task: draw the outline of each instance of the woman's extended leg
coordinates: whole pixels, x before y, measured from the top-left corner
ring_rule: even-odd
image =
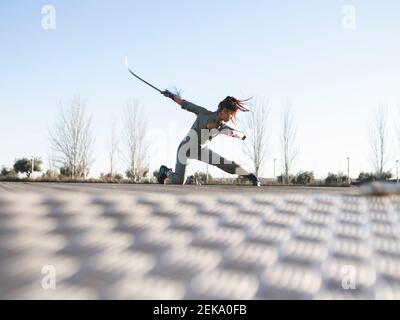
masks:
[[[257,178],[254,174],[250,173],[238,164],[233,161],[228,160],[212,150],[207,147],[203,147],[200,152],[198,160],[202,161],[215,166],[226,172],[231,174],[235,174],[241,176],[245,176],[251,181],[253,185],[257,186],[261,185]]]
[[[233,174],[238,174],[237,170],[241,171],[241,173],[246,174],[248,174],[245,170],[240,167],[240,165],[221,156],[217,153],[207,147],[203,147],[200,152],[198,160],[200,160],[207,163],[215,166],[228,173]]]

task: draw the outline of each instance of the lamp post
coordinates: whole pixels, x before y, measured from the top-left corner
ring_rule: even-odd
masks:
[[[396,177],[397,175],[396,179],[397,185],[399,182],[399,173],[398,168],[399,160],[396,160]]]
[[[276,178],[275,171],[275,167],[276,159],[274,159],[273,167],[273,171],[274,181],[275,183]]]
[[[351,158],[347,157],[347,164],[348,180],[348,181],[349,186],[351,182],[350,175],[350,159]]]

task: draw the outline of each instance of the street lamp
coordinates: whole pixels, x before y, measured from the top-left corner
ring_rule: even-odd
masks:
[[[273,171],[274,181],[276,180],[275,169],[275,165],[276,159],[274,159]]]
[[[351,182],[350,175],[350,159],[351,158],[347,157],[347,165],[348,179],[348,184],[352,183]]]
[[[399,160],[396,160],[396,174],[397,178],[396,179],[398,185],[399,182],[399,175],[398,168]]]

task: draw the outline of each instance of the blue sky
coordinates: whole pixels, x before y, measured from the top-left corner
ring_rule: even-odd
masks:
[[[107,148],[112,121],[122,126],[123,111],[128,100],[139,99],[154,135],[158,132],[161,138],[154,139],[150,167],[152,171],[162,164],[174,166],[176,147],[193,122],[194,116],[129,76],[122,61],[127,53],[132,67],[139,74],[161,88],[179,87],[186,99],[212,109],[228,94],[242,98],[253,96],[266,99],[270,106],[268,155],[263,176],[272,176],[273,158],[279,159],[279,120],[285,101],[291,101],[298,130],[297,143],[300,150],[294,170],[313,170],[318,177],[324,177],[328,172],[347,171],[347,155],[351,160],[351,176],[357,176],[359,171],[372,170],[369,158],[368,130],[372,109],[382,102],[388,104],[390,115],[389,124],[390,156],[387,168],[395,172],[395,160],[400,158],[394,131],[394,125],[400,100],[400,39],[400,3],[396,1],[320,1],[314,0],[292,1],[80,1],[1,1],[0,8],[0,108],[1,112],[0,141],[0,165],[11,166],[15,158],[33,155],[46,159],[49,153],[48,132],[57,117],[59,101],[65,104],[77,93],[86,100],[87,110],[93,117],[93,131],[95,140],[93,175],[108,171]],[[241,142],[219,136],[212,146],[214,150],[234,160],[247,164],[243,156]],[[44,30],[41,26],[43,5],[53,5],[56,11],[56,30]],[[343,5],[355,6],[356,30],[342,28]],[[119,171],[124,172],[126,165],[122,156],[118,163]],[[206,168],[200,164],[192,166],[189,172]],[[222,173],[216,169],[210,171],[216,175]]]

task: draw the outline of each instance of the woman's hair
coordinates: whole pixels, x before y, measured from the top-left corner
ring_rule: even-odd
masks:
[[[249,98],[244,100],[240,100],[235,98],[231,96],[227,96],[224,100],[219,103],[217,112],[219,112],[225,109],[229,110],[234,112],[232,118],[232,122],[236,124],[237,120],[236,115],[239,110],[245,112],[247,112],[251,110],[246,107],[245,106],[245,102],[246,102],[251,99]]]

